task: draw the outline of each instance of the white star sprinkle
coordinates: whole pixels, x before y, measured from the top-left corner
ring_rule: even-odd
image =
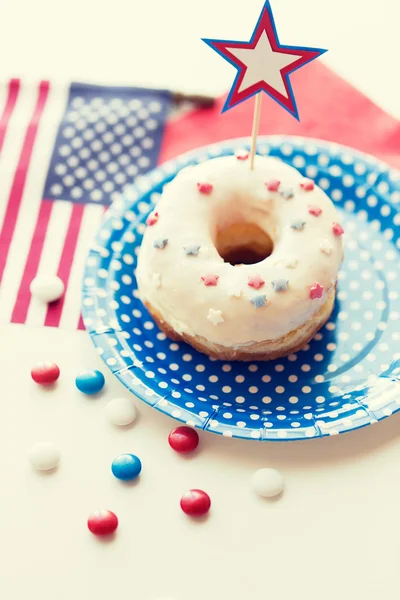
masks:
[[[161,286],[161,277],[159,273],[153,273],[152,278],[152,283],[156,289],[159,289]]]
[[[207,318],[212,324],[216,326],[217,325],[224,322],[224,318],[222,316],[222,312],[219,310],[215,310],[211,308],[210,308],[208,313]]]
[[[319,245],[319,248],[324,254],[329,255],[331,254],[333,248],[329,241],[326,239],[322,239]]]
[[[296,268],[296,267],[298,264],[298,258],[294,256],[289,256],[291,257],[284,258],[282,262],[285,267],[290,268]]]
[[[242,293],[242,289],[241,286],[237,285],[232,285],[228,290],[227,292],[229,297],[235,297],[239,298],[240,297]]]

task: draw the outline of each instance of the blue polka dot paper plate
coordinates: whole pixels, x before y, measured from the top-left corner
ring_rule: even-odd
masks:
[[[246,363],[217,361],[199,353],[186,344],[171,342],[157,327],[137,297],[134,271],[147,216],[157,201],[163,188],[182,167],[249,147],[249,139],[235,140],[197,150],[165,164],[138,180],[109,210],[87,259],[83,289],[83,308],[84,322],[100,355],[119,380],[138,397],[159,410],[190,425],[227,436],[261,440],[296,440],[338,434],[365,426],[385,418],[400,409],[400,174],[374,158],[337,145],[316,140],[274,137],[259,139],[258,153],[275,156],[295,167],[325,190],[337,206],[345,229],[345,260],[340,273],[336,304],[331,319],[302,351],[277,361]]]

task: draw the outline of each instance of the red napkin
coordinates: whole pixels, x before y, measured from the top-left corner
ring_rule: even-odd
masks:
[[[335,142],[349,146],[380,158],[395,167],[400,168],[400,121],[387,114],[355,88],[329,69],[321,62],[316,61],[293,74],[291,78],[299,110],[301,121],[297,121],[270,98],[264,97],[260,129],[260,135],[285,134],[312,137]],[[213,109],[194,111],[182,117],[167,123],[159,160],[160,163],[194,148],[227,139],[250,135],[254,103],[250,101],[245,102],[221,115],[224,99],[220,98]]]

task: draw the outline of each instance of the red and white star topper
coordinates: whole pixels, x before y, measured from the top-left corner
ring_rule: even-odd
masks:
[[[259,125],[261,105],[261,92],[265,92],[296,118],[299,119],[295,98],[289,77],[291,73],[322,55],[326,50],[322,49],[296,46],[288,46],[280,44],[269,0],[266,0],[255,28],[249,42],[245,42],[210,39],[202,39],[213,49],[237,69],[237,74],[222,111],[223,112],[256,94],[256,99],[253,124],[251,158],[250,164],[253,169],[257,133]]]

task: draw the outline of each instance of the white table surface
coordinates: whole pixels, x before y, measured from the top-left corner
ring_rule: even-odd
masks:
[[[265,444],[232,440],[202,433],[200,452],[187,460],[171,452],[165,440],[175,422],[137,401],[140,417],[132,428],[120,431],[106,423],[103,407],[110,398],[126,393],[102,364],[85,333],[11,326],[0,330],[0,363],[2,390],[0,429],[0,597],[9,600],[156,600],[167,597],[176,600],[272,598],[306,600],[348,598],[398,600],[398,581],[400,481],[400,415],[354,433],[328,439],[294,443]],[[232,69],[199,42],[201,36],[246,39],[250,35],[261,7],[261,1],[204,0],[195,3],[187,0],[116,0],[106,3],[95,1],[1,0],[0,78],[19,75],[27,79],[77,80],[110,83],[155,85],[220,93],[232,82]],[[275,13],[282,42],[329,47],[325,61],[395,116],[400,117],[400,87],[397,71],[400,10],[397,0],[365,1],[275,0]],[[285,473],[286,491],[279,501],[261,501],[252,495],[248,481],[255,468],[273,466]],[[46,476],[34,474],[26,459],[27,450],[36,440],[53,440],[61,449],[62,459],[58,472]],[[193,524],[179,509],[180,494],[193,486],[208,490],[214,503],[207,521]],[[100,542],[86,531],[87,515],[99,506],[115,510],[120,520],[118,535],[112,542]],[[136,485],[121,485],[110,473],[110,461],[120,452],[136,452],[143,460],[143,473]],[[107,376],[107,389],[98,399],[83,398],[73,385],[77,371],[98,366]],[[30,365],[45,357],[57,361],[63,373],[55,391],[42,391],[29,378]]]

